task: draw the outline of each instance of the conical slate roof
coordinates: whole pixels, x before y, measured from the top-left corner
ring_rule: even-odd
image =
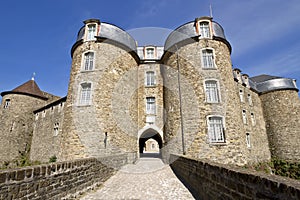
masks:
[[[40,89],[37,84],[34,80],[30,80],[28,81],[12,90],[13,91],[2,92],[1,95],[4,96],[6,94],[12,93],[21,94],[25,94],[44,99],[48,99],[47,98]]]

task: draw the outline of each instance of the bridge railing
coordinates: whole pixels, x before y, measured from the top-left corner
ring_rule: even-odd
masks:
[[[208,163],[203,161],[195,160],[177,155],[170,155],[170,166],[178,177],[189,189],[197,199],[269,199],[300,199],[300,181],[274,175],[269,175],[262,172],[258,172],[240,169],[241,168],[230,168],[224,165]]]

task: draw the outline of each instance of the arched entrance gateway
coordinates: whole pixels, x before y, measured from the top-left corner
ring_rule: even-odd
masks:
[[[145,130],[141,130],[139,133],[138,143],[139,145],[139,153],[140,157],[161,157],[161,149],[163,146],[162,132],[161,134],[160,131],[155,130],[155,128],[149,128]]]

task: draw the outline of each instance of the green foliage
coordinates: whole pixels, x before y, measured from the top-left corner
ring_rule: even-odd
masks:
[[[57,157],[54,155],[55,156],[51,156],[49,159],[49,161],[50,163],[55,162],[57,161]]]
[[[274,171],[276,175],[284,176],[287,177],[300,180],[300,163],[291,162],[274,158],[276,159],[272,159],[272,162],[274,166]]]

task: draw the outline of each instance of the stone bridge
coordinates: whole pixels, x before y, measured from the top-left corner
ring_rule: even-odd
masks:
[[[29,167],[18,169],[4,170],[0,172],[0,200],[19,199],[41,200],[48,199],[140,199],[296,199],[300,199],[300,182],[282,177],[255,172],[251,172],[244,169],[228,167],[223,165],[194,160],[178,155],[171,155],[169,165],[165,164],[158,158],[142,158],[135,164],[127,164],[127,159],[126,155],[113,156],[97,159],[93,158],[83,159]]]

